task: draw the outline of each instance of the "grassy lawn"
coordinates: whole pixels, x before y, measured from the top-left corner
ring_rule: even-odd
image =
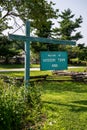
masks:
[[[24,68],[24,65],[22,64],[1,64],[0,66],[0,70],[4,69],[8,69],[19,68]]]
[[[79,72],[84,72],[85,69],[87,72],[86,68],[87,70],[87,67],[78,67],[76,68],[68,68],[67,72],[68,71]]]
[[[19,68],[24,68],[24,64],[1,64],[0,66],[0,70],[4,69],[8,69]],[[33,68],[39,68],[41,66],[37,64],[31,64],[30,67]]]
[[[23,71],[21,72],[22,71],[18,72],[13,71],[15,72],[0,72],[0,75],[5,75],[13,77],[23,77],[24,76],[24,72]],[[30,76],[34,76],[47,75],[52,75],[52,72],[50,71],[31,71],[30,74]]]
[[[66,82],[58,83],[60,82],[54,83],[55,82],[48,83],[44,82],[43,85],[43,89],[42,100],[44,104],[43,108],[46,114],[46,119],[44,127],[42,130],[87,130],[87,84],[79,83]]]
[[[40,130],[87,130],[87,84],[81,83],[69,82],[54,82],[50,81],[48,82],[41,82],[41,85],[43,89],[41,98],[43,103],[43,109],[45,114],[44,117],[45,122],[44,127]],[[46,75],[46,74],[50,75],[53,73],[50,71],[31,71],[30,74],[31,76]],[[24,76],[24,72],[7,72],[1,73],[0,71],[0,74],[2,74],[14,77],[15,76]],[[73,68],[77,70],[78,72],[80,68]],[[63,79],[65,78],[61,76],[59,77],[60,79],[63,78]],[[71,67],[70,69],[72,69]]]
[[[71,76],[56,76],[52,75],[52,71],[30,71],[30,76],[37,76],[44,75],[48,75],[50,76],[46,79],[49,80],[53,80],[51,79],[56,80],[72,80]],[[20,72],[16,71],[11,72],[13,71],[9,72],[11,71],[7,72],[0,72],[1,77],[3,75],[13,77],[24,77],[24,71],[18,71]],[[80,67],[76,68],[70,68],[67,70],[64,71],[69,71],[72,72],[70,71],[75,72],[85,72],[83,71],[87,68],[85,67]],[[19,64],[19,69],[21,67]],[[10,66],[7,67],[10,68]],[[16,67],[18,68],[17,65]],[[14,65],[13,66],[14,68]],[[51,76],[53,77],[50,77]]]
[[[8,69],[19,68],[24,68],[24,64],[11,64],[13,65],[9,64],[5,65],[7,64],[1,64],[0,66],[0,70],[4,69]],[[67,68],[69,69],[65,71],[75,71],[76,73],[76,71],[80,72],[84,71],[87,67],[85,65],[84,67],[80,66],[82,67],[71,68]],[[38,64],[31,64],[30,67],[33,68],[39,68],[41,66]],[[78,68],[78,69],[77,70],[77,68]]]

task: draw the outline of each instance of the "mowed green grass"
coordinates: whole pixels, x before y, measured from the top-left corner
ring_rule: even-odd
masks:
[[[19,68],[24,68],[24,64],[0,64],[0,70],[10,69]],[[79,66],[79,67],[74,68],[76,67],[71,68],[67,68],[69,69],[65,71],[71,71],[80,72],[84,71],[87,67],[87,66],[81,67],[83,66]],[[33,68],[39,68],[41,66],[38,64],[31,64],[30,67]],[[68,67],[69,67],[69,66],[68,65]]]
[[[43,85],[43,91],[42,95],[43,107],[45,115],[45,124],[42,130],[87,130],[87,84],[82,83],[68,82],[61,82],[63,83],[55,82],[48,82],[50,83],[45,82],[41,85]]]
[[[67,72],[68,71],[69,71],[72,72],[70,71],[75,72],[82,72],[87,71],[87,67],[75,67],[77,68],[73,67],[72,68],[68,68]]]
[[[19,68],[24,68],[24,65],[22,64],[0,64],[0,70],[10,69]]]
[[[12,77],[23,77],[24,76],[24,72],[22,71],[17,72],[19,71],[10,71],[8,72],[0,72],[0,75],[6,75]],[[30,71],[30,76],[34,76],[47,75],[52,75],[52,72],[50,71]]]
[[[8,69],[21,68],[24,68],[25,65],[23,64],[0,64],[0,70],[1,70],[5,69],[3,70]],[[39,68],[41,66],[38,64],[30,64],[30,67],[33,68]]]

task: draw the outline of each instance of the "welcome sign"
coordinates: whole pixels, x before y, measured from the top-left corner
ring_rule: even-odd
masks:
[[[25,53],[26,51],[25,56],[25,74],[24,79],[26,88],[28,85],[29,87],[30,73],[30,43],[32,42],[36,42],[52,44],[59,44],[70,45],[74,45],[77,43],[74,41],[66,40],[62,40],[47,38],[35,37],[31,37],[30,34],[30,22],[28,21],[26,21],[26,35],[22,36],[24,35],[21,35],[9,34],[9,38],[15,40],[17,40],[24,41],[25,45]],[[67,53],[65,52],[44,52],[42,53],[41,54],[41,70],[62,70],[67,69]]]
[[[67,52],[55,51],[43,51],[45,52],[41,52],[40,55],[40,69],[43,70],[63,70],[67,69],[67,68],[68,64],[67,66],[68,62],[68,57],[67,59],[68,55],[67,57]]]

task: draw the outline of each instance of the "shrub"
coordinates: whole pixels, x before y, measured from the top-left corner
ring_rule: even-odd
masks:
[[[75,59],[70,59],[70,64],[75,65],[77,65],[80,66],[78,65],[85,66],[87,65],[87,61],[83,61],[78,59],[79,58],[73,58]]]
[[[27,88],[27,89],[24,87],[20,87],[20,88],[8,85],[3,83],[3,81],[0,81],[0,130],[29,130],[31,128],[36,127],[36,125],[38,122],[40,118],[41,114],[41,107],[40,92],[38,88],[38,87],[35,86]],[[38,128],[38,125],[37,126]]]

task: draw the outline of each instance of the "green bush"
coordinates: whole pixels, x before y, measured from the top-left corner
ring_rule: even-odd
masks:
[[[87,65],[87,61],[81,61],[81,65],[86,66]]]
[[[70,59],[70,64],[75,65],[77,65],[80,66],[78,65],[85,66],[87,65],[87,61],[83,61],[78,59],[79,58],[72,58],[74,59]]]
[[[0,81],[0,130],[28,130],[32,128],[32,130],[33,130],[33,128],[37,126],[37,127],[39,126],[35,124],[39,124],[38,122],[40,121],[41,113],[41,107],[40,92],[38,87],[37,86],[33,86],[28,88],[23,87],[17,88],[19,87],[10,86],[6,84],[3,83],[3,81]]]

